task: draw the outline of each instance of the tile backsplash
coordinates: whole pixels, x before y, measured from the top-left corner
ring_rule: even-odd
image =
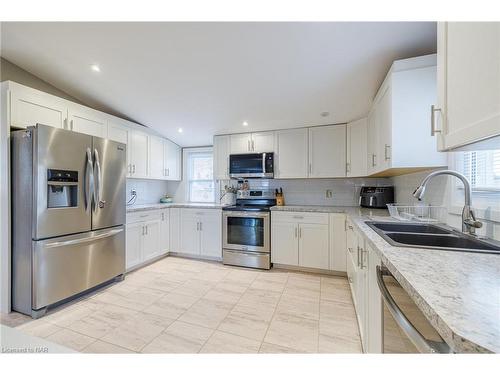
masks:
[[[282,188],[285,199],[285,204],[290,205],[323,205],[346,206],[357,206],[359,199],[359,193],[362,186],[384,186],[392,184],[389,178],[352,178],[350,179],[288,179],[284,180],[278,179],[249,179],[250,188],[259,189],[271,189]],[[230,184],[236,186],[236,180],[221,181],[219,186],[223,187]],[[331,191],[331,197],[326,198],[327,190]]]
[[[126,187],[127,191],[127,201],[129,201],[131,197],[131,190],[137,190],[137,198],[134,204],[139,204],[158,203],[160,198],[164,196],[167,192],[167,181],[156,180],[136,179],[127,179]]]

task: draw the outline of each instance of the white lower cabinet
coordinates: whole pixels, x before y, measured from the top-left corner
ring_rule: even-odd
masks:
[[[347,224],[347,273],[357,317],[362,344],[364,352],[373,353],[382,353],[382,302],[380,293],[378,287],[376,275],[376,266],[381,264],[380,259],[373,249],[369,246],[362,235],[355,229],[353,224],[348,219]]]
[[[222,258],[222,214],[220,209],[205,209],[183,208],[180,213],[180,245],[176,252],[183,254],[195,256],[200,256],[206,258],[214,258],[218,259]]]
[[[326,270],[330,269],[330,237],[329,214],[325,213],[281,212],[272,212],[272,222],[271,235],[272,245],[271,256],[272,262],[281,265],[298,266],[308,268],[313,268]]]
[[[271,238],[272,242],[271,249],[271,259],[273,263],[288,265],[298,266],[299,262],[299,258],[298,251],[299,247],[297,239],[298,233],[298,224],[291,222],[280,222],[275,219],[275,215],[273,212],[271,221],[272,223]]]
[[[136,212],[127,214],[126,236],[126,269],[129,270],[141,264],[158,257],[168,252],[168,247],[164,247],[163,239],[168,236],[169,226],[163,224],[162,217],[168,214],[168,209],[158,210],[142,212]]]
[[[342,214],[332,213],[329,218],[329,230],[330,234],[329,241],[330,250],[329,267],[330,270],[342,272],[346,272],[346,224],[346,215]]]

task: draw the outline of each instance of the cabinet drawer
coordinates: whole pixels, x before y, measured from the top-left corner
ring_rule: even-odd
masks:
[[[126,217],[127,224],[138,222],[141,222],[155,220],[160,220],[161,218],[161,212],[164,210],[151,210],[149,211],[142,211],[130,213],[127,214]]]
[[[298,223],[321,224],[329,224],[329,218],[328,213],[322,213],[300,212],[278,212],[274,211],[272,214],[272,222],[287,222]]]
[[[182,208],[182,215],[186,217],[186,216],[205,217],[216,217],[221,214],[221,210],[217,209],[207,209],[187,208]]]

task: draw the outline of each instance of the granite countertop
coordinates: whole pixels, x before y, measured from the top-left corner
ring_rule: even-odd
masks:
[[[496,254],[485,254],[391,246],[364,222],[374,218],[352,214],[351,220],[364,236],[368,243],[378,254],[383,262],[421,310],[432,325],[455,352],[477,352],[481,353],[500,352],[500,256]]]
[[[500,353],[500,256],[496,254],[485,254],[435,250],[393,246],[388,243],[364,222],[372,220],[381,221],[394,221],[385,209],[369,209],[357,207],[322,206],[275,206],[270,210],[278,211],[344,213],[349,216],[354,224],[383,262],[421,310],[432,325],[455,352]]]
[[[389,216],[388,209],[376,209],[364,208],[357,206],[331,206],[309,205],[286,205],[284,206],[275,206],[271,207],[271,211],[276,211],[305,212],[328,213],[342,213],[347,214],[351,216],[358,216],[362,215],[367,216],[376,216],[385,217]]]
[[[154,210],[168,208],[187,208],[210,209],[220,209],[224,206],[220,204],[210,203],[154,203],[152,204],[140,204],[128,206],[126,208],[126,212],[128,213],[140,211]]]

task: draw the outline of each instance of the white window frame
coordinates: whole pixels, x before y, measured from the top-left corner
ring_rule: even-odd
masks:
[[[478,219],[500,223],[500,190],[496,189],[472,189],[472,206]],[[453,177],[450,181],[446,200],[449,214],[456,215],[461,215],[464,203],[464,187],[461,181]],[[456,152],[450,152],[448,155],[448,164],[450,169],[455,170],[462,173],[461,156]]]
[[[192,180],[191,175],[190,154],[197,153],[212,153],[212,163],[213,161],[213,147],[194,147],[192,148],[185,148],[183,157],[184,161],[184,172],[185,192],[185,198],[186,202],[193,203],[215,203],[216,196],[216,192],[215,179],[213,178],[210,180]],[[213,184],[213,201],[202,201],[204,202],[191,200],[191,181],[211,181]]]

